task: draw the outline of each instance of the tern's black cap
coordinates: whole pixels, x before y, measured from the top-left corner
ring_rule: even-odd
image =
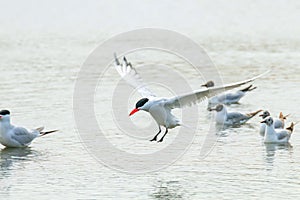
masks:
[[[0,113],[0,115],[10,115],[10,111],[6,110],[1,110]]]
[[[136,108],[142,107],[143,105],[149,101],[149,99],[147,98],[143,98],[139,100],[136,104]]]

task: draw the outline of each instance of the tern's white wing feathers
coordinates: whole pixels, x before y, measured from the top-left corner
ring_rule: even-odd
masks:
[[[259,75],[249,79],[242,81],[240,81],[238,82],[225,85],[224,86],[224,90],[225,88],[225,87],[229,87],[232,86],[232,87],[231,89],[241,86],[245,84],[253,81],[265,75],[271,71],[272,70],[267,70],[267,71]],[[230,90],[229,88],[228,90]]]
[[[146,85],[140,76],[137,72],[135,68],[134,69],[129,61],[128,63],[126,57],[123,57],[123,63],[120,63],[116,55],[117,54],[114,54],[115,60],[115,67],[117,71],[124,80],[130,85],[134,88],[137,89],[140,94],[144,97],[154,97],[156,96],[152,91],[148,89]]]
[[[217,87],[208,88],[196,91],[192,93],[179,96],[176,96],[172,98],[170,98],[166,104],[166,106],[168,106],[171,108],[180,108],[193,105],[204,100],[204,99],[209,98],[227,90],[230,90],[250,82],[264,75],[270,71],[267,71],[267,72],[249,79],[242,81]]]

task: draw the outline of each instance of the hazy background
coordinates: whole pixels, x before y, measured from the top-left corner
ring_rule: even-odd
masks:
[[[0,25],[5,28],[0,31],[5,33],[8,29],[13,31],[27,30],[47,32],[59,32],[66,31],[75,34],[83,32],[96,31],[103,34],[115,34],[120,32],[138,28],[149,27],[156,27],[170,29],[194,36],[216,36],[242,38],[250,40],[256,38],[264,39],[271,37],[274,39],[299,39],[300,27],[293,23],[299,20],[299,13],[300,5],[299,1],[293,0],[277,0],[273,1],[245,0],[241,1],[235,0],[193,1],[166,1],[137,0],[125,1],[120,0],[106,1],[98,1],[94,0],[84,1],[75,0],[65,1],[54,0],[45,2],[36,0],[20,1],[13,0],[11,1],[1,1]]]
[[[260,198],[267,199],[294,199],[300,197],[300,147],[299,126],[291,138],[291,146],[264,145],[258,133],[259,125],[259,118],[254,118],[247,125],[217,133],[221,136],[212,152],[205,160],[199,159],[199,152],[203,139],[203,134],[208,128],[211,117],[206,110],[206,101],[199,105],[199,110],[204,114],[200,119],[202,129],[196,135],[195,141],[185,155],[170,167],[152,174],[132,175],[117,172],[99,164],[85,150],[75,130],[72,107],[74,83],[80,67],[90,53],[103,41],[117,34],[138,28],[151,27],[169,29],[186,35],[204,47],[216,65],[225,82],[230,82],[248,78],[273,66],[273,73],[254,83],[259,87],[242,100],[240,105],[233,106],[229,109],[250,112],[260,108],[269,110],[275,115],[281,111],[292,114],[288,121],[299,121],[300,117],[299,96],[300,70],[300,2],[295,0],[255,0],[175,1],[123,1],[119,0],[105,1],[56,1],[6,1],[0,0],[0,107],[10,109],[14,123],[30,127],[45,125],[47,129],[60,129],[60,132],[37,140],[26,150],[9,150],[5,149],[0,151],[0,197],[4,199],[42,199],[55,198],[88,199],[238,199]],[[114,135],[119,129],[113,124],[105,124],[112,128],[106,133],[114,140],[124,144],[137,143],[141,147],[157,149],[157,144],[142,140],[135,140],[124,135]],[[133,63],[147,64],[152,61],[150,56],[143,60],[132,60]],[[184,63],[169,61],[169,66],[184,67]],[[200,86],[203,80],[196,80],[192,72],[186,74]],[[170,144],[177,134],[169,134],[165,144]]]

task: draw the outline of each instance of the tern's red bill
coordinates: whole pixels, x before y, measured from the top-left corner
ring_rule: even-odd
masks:
[[[136,108],[132,110],[129,115],[130,116],[139,111],[140,110]]]

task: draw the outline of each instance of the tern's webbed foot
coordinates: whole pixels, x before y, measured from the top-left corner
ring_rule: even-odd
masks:
[[[158,143],[163,142],[163,138],[161,138],[158,142],[157,140]]]
[[[154,138],[149,141],[153,142],[151,141],[156,141],[157,139],[156,135]]]

